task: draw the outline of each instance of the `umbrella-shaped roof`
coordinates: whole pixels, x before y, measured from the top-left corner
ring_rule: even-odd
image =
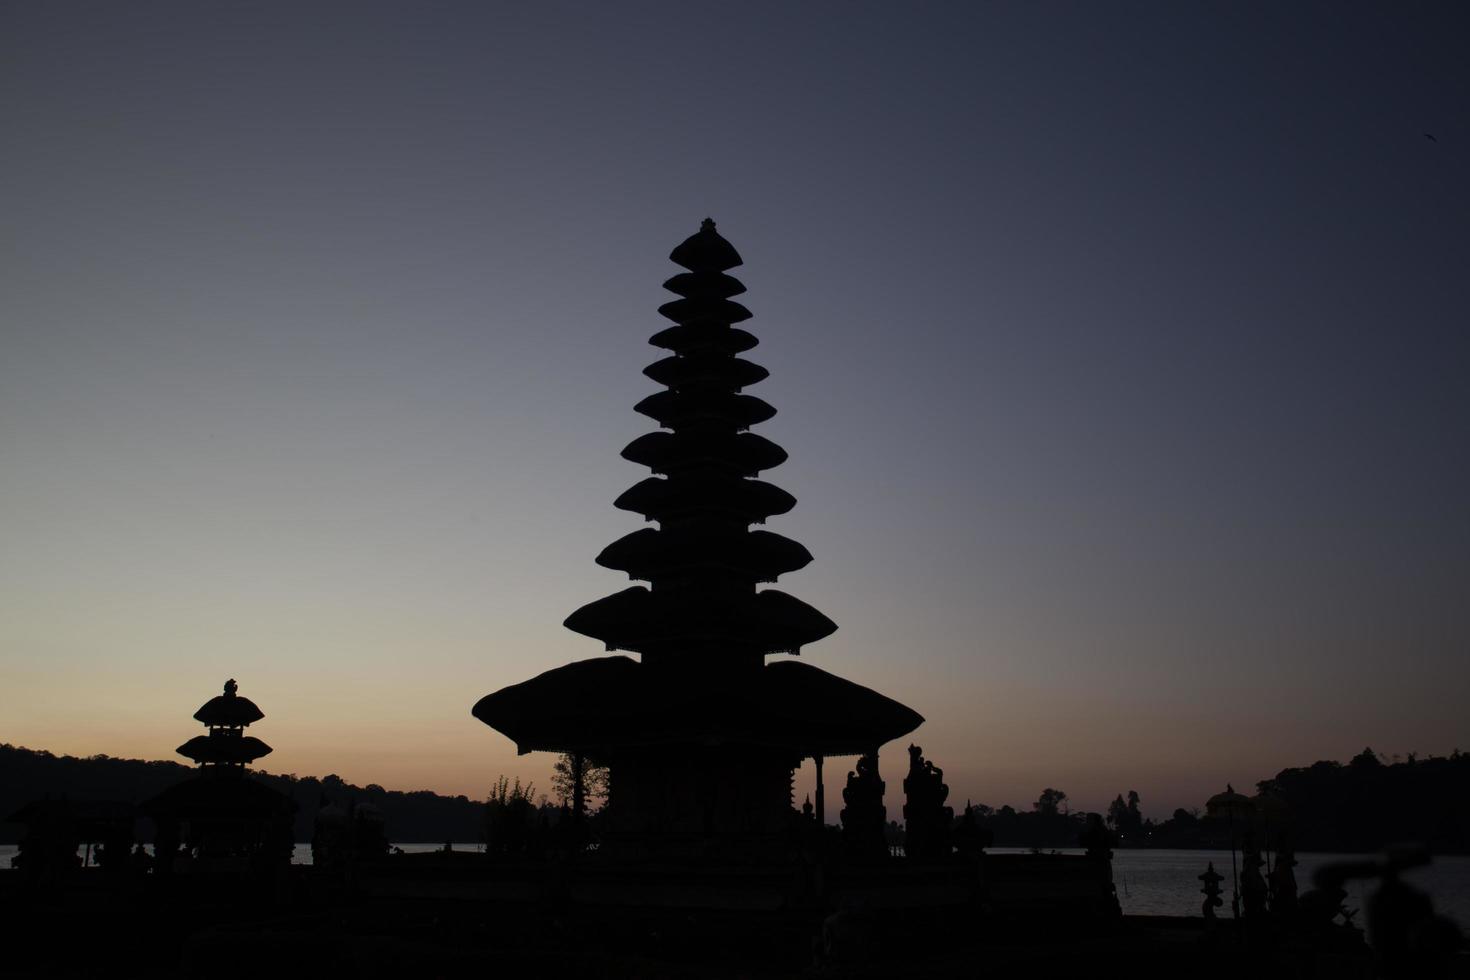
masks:
[[[1254,804],[1250,798],[1233,790],[1233,786],[1227,784],[1226,790],[1211,797],[1206,802],[1207,815],[1211,817],[1225,817],[1237,819],[1254,814]]]

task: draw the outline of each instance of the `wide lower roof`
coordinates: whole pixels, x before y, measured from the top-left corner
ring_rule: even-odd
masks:
[[[532,751],[583,752],[593,756],[623,748],[695,742],[710,745],[747,745],[788,749],[796,756],[862,754],[916,729],[924,720],[917,712],[868,688],[800,662],[782,661],[724,675],[650,668],[628,657],[613,656],[575,662],[483,697],[472,709],[475,717],[513,740],[522,754]]]
[[[242,775],[205,773],[178,783],[142,804],[142,810],[151,815],[176,815],[182,817],[259,817],[294,812],[297,806],[291,798],[261,783]]]

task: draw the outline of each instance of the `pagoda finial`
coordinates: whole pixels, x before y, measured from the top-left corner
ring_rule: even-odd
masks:
[[[234,697],[238,691],[238,686],[235,680],[232,678],[226,681],[223,690],[226,697]]]

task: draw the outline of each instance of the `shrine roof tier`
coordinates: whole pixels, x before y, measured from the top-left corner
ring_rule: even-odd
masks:
[[[601,640],[608,650],[622,650],[657,656],[686,656],[696,651],[738,654],[799,654],[801,647],[824,638],[838,629],[834,622],[813,607],[781,591],[770,589],[754,592],[727,590],[652,590],[637,585],[595,601],[575,610],[563,623],[570,630]]]
[[[656,333],[648,340],[651,345],[671,350],[679,354],[691,356],[704,354],[720,356],[738,354],[756,347],[760,343],[754,335],[740,328],[702,323],[673,325]]]
[[[667,389],[646,397],[635,405],[635,411],[653,419],[666,429],[693,426],[720,427],[741,431],[772,418],[777,411],[766,402],[754,396],[730,392],[694,389],[682,391]]]
[[[622,458],[648,467],[656,474],[672,474],[697,468],[715,468],[742,477],[750,477],[779,465],[787,459],[786,450],[763,437],[747,432],[738,433],[694,430],[672,432],[650,432],[632,441],[622,452]]]
[[[727,299],[746,292],[746,287],[741,281],[730,275],[720,272],[682,272],[663,282],[663,288],[684,298],[700,298]]]
[[[779,575],[798,570],[812,561],[812,555],[803,545],[781,535],[765,531],[747,531],[742,527],[732,529],[705,522],[659,530],[648,528],[630,533],[607,547],[595,559],[600,566],[626,572],[631,578],[653,582],[710,570],[731,573],[734,578],[752,583],[768,583],[776,581]]]
[[[615,500],[614,507],[644,515],[646,519],[662,522],[706,515],[732,517],[746,523],[763,523],[767,517],[788,513],[797,502],[791,494],[767,482],[730,475],[702,475],[682,474],[671,478],[649,477],[634,485]]]
[[[700,684],[697,697],[691,696],[691,679],[676,672],[654,670],[627,657],[615,656],[574,662],[481,698],[472,711],[478,719],[514,740],[520,753],[534,751],[580,752],[602,761],[620,749],[692,742],[773,747],[791,751],[794,757],[854,755],[876,750],[882,744],[907,734],[923,723],[922,715],[872,690],[803,663],[787,661],[765,665],[716,685]]]
[[[722,325],[728,327],[750,319],[753,315],[745,306],[732,300],[708,296],[685,297],[667,302],[658,307],[658,313],[681,325],[700,324]]]
[[[645,376],[658,383],[676,389],[699,387],[731,391],[737,391],[766,379],[770,375],[766,368],[741,358],[711,353],[700,353],[687,355],[676,355],[656,361],[644,369]]]
[[[261,740],[252,736],[230,735],[214,732],[207,735],[195,736],[175,750],[180,754],[198,763],[229,764],[245,764],[273,752],[272,748]]]

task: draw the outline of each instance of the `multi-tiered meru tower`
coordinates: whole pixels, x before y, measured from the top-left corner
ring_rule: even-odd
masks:
[[[635,406],[666,429],[637,438],[621,454],[654,472],[614,502],[659,524],[616,540],[597,557],[597,563],[646,582],[584,606],[566,619],[566,627],[642,658],[604,657],[573,663],[482,698],[473,709],[476,717],[514,740],[522,753],[543,750],[580,754],[610,767],[609,842],[610,850],[723,858],[774,853],[792,825],[791,775],[804,758],[863,754],[916,728],[923,719],[909,708],[866,688],[793,660],[765,661],[772,654],[793,654],[834,632],[836,625],[816,609],[765,584],[807,565],[812,555],[795,540],[749,527],[793,508],[793,496],[754,477],[786,460],[785,450],[747,429],[774,416],[774,408],[742,390],[766,378],[767,370],[738,356],[757,345],[756,337],[736,326],[752,315],[732,299],[746,288],[726,271],[742,263],[739,255],[708,220],[669,257],[686,270],[664,283],[678,297],[658,310],[674,323],[649,341],[672,353],[644,371],[665,388]]]

